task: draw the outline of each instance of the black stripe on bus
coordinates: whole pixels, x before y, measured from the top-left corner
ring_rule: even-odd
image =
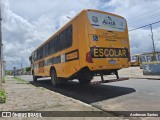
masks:
[[[46,60],[44,61],[42,61],[38,63],[38,67],[41,67],[55,64],[61,63],[61,55],[57,56]],[[79,53],[77,48],[76,50],[75,50],[65,53],[65,57],[66,61],[64,62],[68,62],[72,61],[80,59],[79,58]],[[77,57],[72,59],[67,60],[66,57],[68,55],[73,53],[76,52],[77,52]]]
[[[78,60],[79,58],[79,54],[78,49],[71,51],[65,54],[65,55],[66,62],[71,61]],[[70,54],[75,53],[73,52],[77,52],[77,57],[69,60],[66,59],[66,57],[69,53]]]
[[[128,53],[129,53],[127,48],[111,48],[97,47],[91,47],[90,50],[91,50],[91,54],[92,58],[128,58]]]

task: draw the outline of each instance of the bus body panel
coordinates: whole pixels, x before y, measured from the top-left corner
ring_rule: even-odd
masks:
[[[86,63],[86,56],[87,52],[91,51],[90,50],[88,46],[89,46],[88,33],[86,17],[86,11],[83,11],[78,20],[80,24],[81,22],[84,23],[80,25],[79,23],[78,27],[79,25],[79,34],[80,32],[79,37],[79,54],[80,60],[79,58],[80,64],[80,68],[82,68],[88,66],[88,63]]]
[[[75,32],[72,37],[73,37],[72,40],[72,46],[66,49],[51,55],[50,55],[44,59],[39,60],[34,63],[34,65],[40,66],[39,64],[42,62],[46,61],[51,58],[54,58],[58,56],[60,57],[60,61],[56,64],[48,65],[49,66],[36,67],[36,69],[34,69],[34,72],[36,76],[50,76],[50,71],[51,67],[54,67],[56,70],[58,78],[59,77],[67,77],[78,71],[80,69],[79,66],[79,57],[78,53],[79,55],[78,44],[79,46],[78,41],[79,41],[77,35],[78,37],[78,32]],[[56,34],[58,34],[66,28],[67,26],[72,25],[72,28],[73,32],[76,31],[78,31],[78,25],[77,27],[78,22],[76,17],[72,22],[73,23],[70,23],[63,27],[62,30],[61,30]],[[65,61],[62,60],[64,57]],[[75,60],[72,60],[73,59]]]
[[[83,42],[79,41],[80,47],[80,62],[81,68],[85,67],[85,66],[89,67],[89,69],[93,71],[98,70],[102,70],[119,69],[129,67],[128,54],[130,53],[125,53],[123,54],[123,52],[127,52],[126,51],[123,51],[123,49],[127,49],[127,51],[128,52],[130,51],[129,47],[129,43],[128,34],[127,23],[125,29],[123,32],[111,31],[99,29],[95,29],[91,24],[88,19],[87,13],[88,11],[83,13],[83,17],[81,17],[81,21],[84,21],[84,25],[81,25],[81,32],[79,33],[83,33],[81,36],[81,38]],[[112,57],[108,58],[106,57],[104,58],[100,56],[104,56],[104,49],[107,48],[114,48],[114,50],[118,48],[121,51],[124,56],[124,59],[122,55],[122,57]],[[91,52],[91,48],[97,48],[97,54],[98,58],[92,58],[93,62],[94,63],[90,63],[86,62],[86,56],[87,52]],[[93,39],[93,36],[98,36],[98,41],[94,41]],[[116,61],[116,64],[109,64],[109,61]],[[115,41],[112,41],[115,36],[113,35],[118,35],[115,37],[117,37]],[[112,40],[107,40],[110,39]],[[86,32],[83,32],[84,31]]]
[[[53,66],[56,70],[58,78],[59,77],[65,78],[69,78],[72,76],[76,76],[81,69],[85,68],[89,68],[89,70],[94,72],[96,71],[105,70],[103,71],[117,70],[122,68],[129,67],[128,53],[130,52],[128,34],[127,23],[125,23],[126,25],[125,30],[120,32],[118,31],[113,31],[95,28],[92,26],[89,20],[88,15],[88,11],[95,12],[108,15],[113,16],[119,17],[123,19],[122,17],[108,13],[94,10],[83,10],[82,12],[73,19],[61,29],[57,32],[43,44],[43,45],[48,42],[54,37],[61,32],[70,25],[72,25],[72,46],[66,49],[46,57],[33,63],[34,69],[33,69],[36,76],[50,76],[50,71]],[[119,54],[124,54],[121,57],[114,55],[114,58],[111,54],[110,57],[105,56],[104,52],[112,48],[114,50],[110,50],[114,52],[120,51]],[[59,62],[55,64],[45,65],[46,61],[55,57],[59,57],[60,61]],[[88,53],[92,55],[91,58],[93,62],[91,63],[87,62],[86,58],[88,54]],[[98,41],[93,38],[98,35]],[[127,49],[126,53],[122,53],[126,50]]]
[[[78,47],[79,49],[78,44],[78,40],[79,42],[77,35],[78,37],[78,32],[73,33],[75,32],[73,31],[78,31],[78,27],[75,25],[79,23],[77,23],[77,19],[76,17],[72,23],[73,38],[72,39],[72,45],[71,47],[66,49],[66,50],[63,51],[65,52],[60,52],[61,54],[61,58],[62,60],[64,54],[65,56],[65,60],[66,58],[65,62],[61,62],[61,63],[55,65],[54,67],[56,68],[58,78],[59,77],[66,77],[66,78],[70,76],[78,70],[80,69],[79,66],[79,57],[78,53],[79,55]]]
[[[140,66],[140,55],[138,54],[134,54],[136,55],[132,55],[131,58],[131,66]]]

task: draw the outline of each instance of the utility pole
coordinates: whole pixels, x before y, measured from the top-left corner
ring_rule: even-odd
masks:
[[[1,0],[0,1],[0,79],[3,79],[2,78],[3,71],[2,73],[3,69],[2,68],[3,64],[2,53],[2,32],[1,23],[2,19],[1,14]],[[2,80],[0,80],[0,81],[1,81]]]
[[[23,70],[22,59],[21,57],[21,76],[23,72]]]
[[[155,53],[156,55],[155,51],[156,52],[155,50],[155,46],[154,41],[152,28],[152,24],[150,24],[151,32],[151,36],[153,47],[153,61],[157,60],[156,59]]]
[[[155,46],[154,41],[152,28],[152,24],[150,24],[151,32],[151,36],[153,47],[153,51],[155,54]]]

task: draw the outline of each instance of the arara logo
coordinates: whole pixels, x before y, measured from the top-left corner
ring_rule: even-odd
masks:
[[[108,16],[108,17],[103,20],[103,24],[106,25],[111,25],[115,26],[115,24],[116,26],[115,21],[112,20],[111,17]]]
[[[92,21],[96,23],[98,22],[98,18],[96,16],[92,16]]]

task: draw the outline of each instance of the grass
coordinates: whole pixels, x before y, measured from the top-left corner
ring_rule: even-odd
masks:
[[[2,77],[2,83],[5,83],[5,77]]]
[[[4,90],[0,90],[0,103],[5,103],[6,101],[6,94]]]
[[[28,82],[18,77],[14,77],[15,80],[26,83]]]

